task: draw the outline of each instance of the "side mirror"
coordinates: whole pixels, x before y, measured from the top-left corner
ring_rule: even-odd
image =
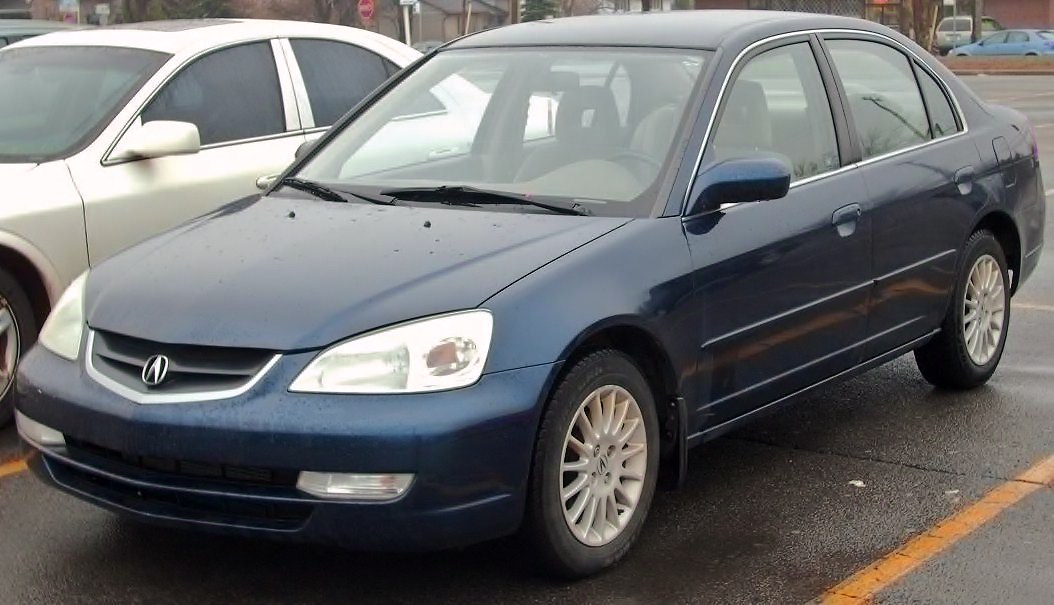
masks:
[[[121,158],[156,158],[177,155],[195,154],[200,151],[200,136],[197,126],[191,123],[174,121],[152,121],[144,124],[136,130],[130,132],[122,146]]]
[[[791,181],[791,168],[785,160],[769,156],[735,158],[721,161],[699,176],[695,189],[700,192],[689,209],[691,215],[718,208],[722,205],[781,199],[787,195]]]
[[[317,138],[316,140],[306,141],[299,146],[296,150],[294,154],[294,159],[298,160],[304,156],[312,150],[317,143]]]

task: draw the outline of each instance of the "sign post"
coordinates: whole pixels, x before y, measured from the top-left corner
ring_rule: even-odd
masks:
[[[404,35],[405,39],[404,41],[407,45],[411,45],[410,16],[410,11],[415,8],[419,0],[398,0],[402,11]]]

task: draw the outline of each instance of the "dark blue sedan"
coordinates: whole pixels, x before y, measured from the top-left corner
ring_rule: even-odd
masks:
[[[1011,296],[1035,269],[1042,248],[1045,207],[1035,137],[1022,114],[982,102],[933,58],[905,38],[872,22],[816,15],[706,11],[567,19],[491,30],[452,42],[396,76],[327,133],[258,199],[243,200],[115,256],[72,286],[51,314],[38,345],[21,364],[17,421],[37,474],[52,485],[111,510],[163,524],[281,538],[323,540],[368,549],[436,549],[520,532],[546,566],[567,577],[591,574],[620,560],[640,533],[657,485],[677,486],[686,474],[686,450],[829,384],[913,351],[923,376],[939,388],[964,389],[984,384],[997,368],[1008,332]]]

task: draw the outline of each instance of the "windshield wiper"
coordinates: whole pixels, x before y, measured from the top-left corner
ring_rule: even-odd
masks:
[[[379,194],[396,198],[426,202],[434,202],[452,205],[466,205],[470,206],[514,204],[531,206],[562,214],[584,216],[592,214],[577,203],[569,206],[551,202],[544,202],[527,195],[479,188],[464,185],[452,186],[443,185],[435,187],[418,187],[396,188],[382,190]]]
[[[278,182],[276,186],[285,186],[308,193],[320,199],[336,202],[349,202],[348,195],[374,204],[385,205],[394,205],[394,201],[357,192],[337,190],[317,182],[305,179],[293,177],[287,177]]]

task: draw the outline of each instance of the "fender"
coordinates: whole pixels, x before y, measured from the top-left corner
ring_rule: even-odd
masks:
[[[20,254],[32,264],[40,276],[51,305],[55,303],[64,290],[64,286],[61,282],[56,269],[44,254],[30,242],[14,234],[4,231],[0,231],[0,246],[6,247]]]

